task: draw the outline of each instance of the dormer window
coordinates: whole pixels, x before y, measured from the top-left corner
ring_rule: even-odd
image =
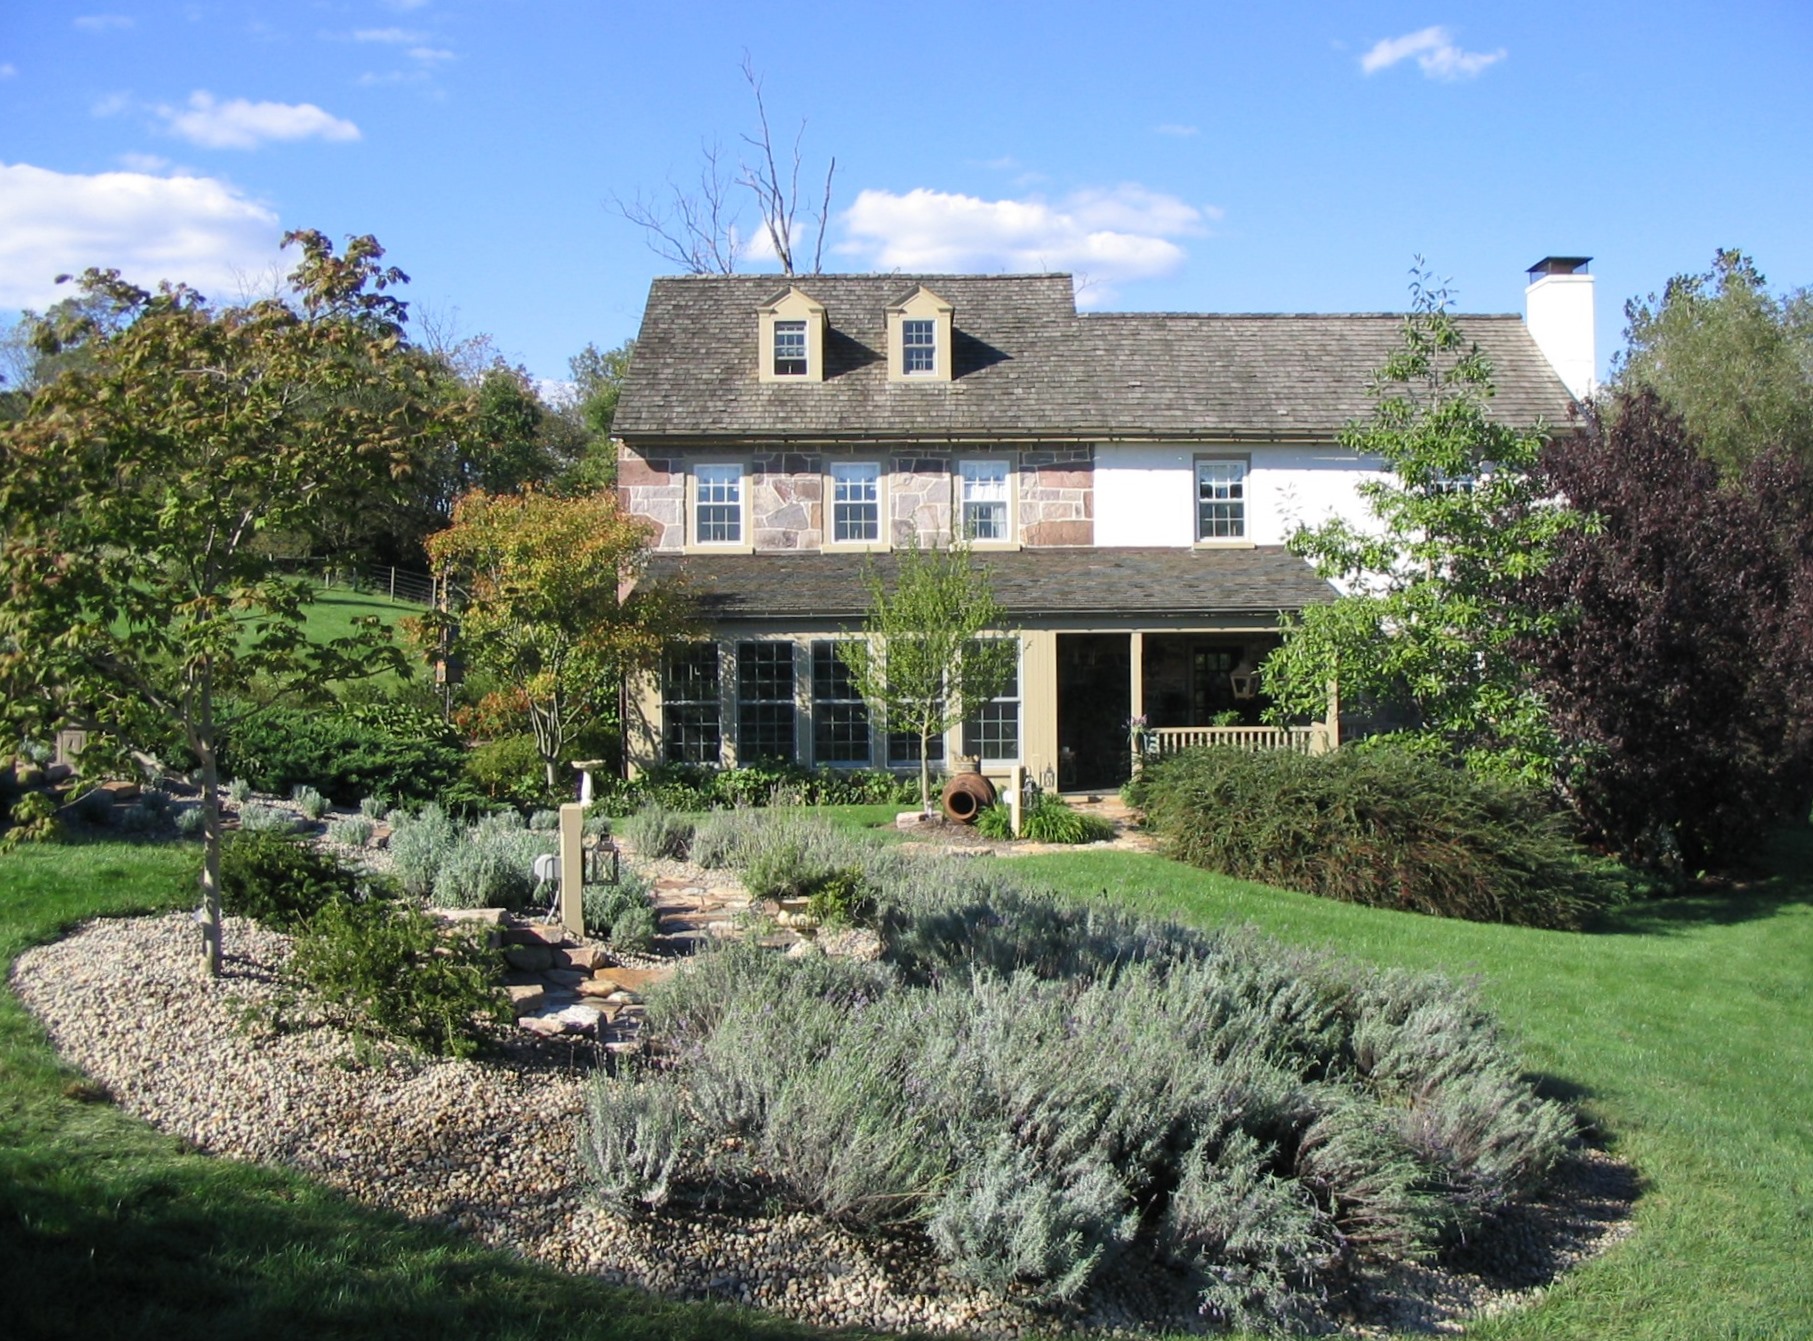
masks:
[[[759,380],[766,383],[816,383],[824,380],[823,356],[826,315],[824,306],[796,287],[790,287],[757,309],[759,338],[757,355]]]
[[[909,376],[934,374],[936,370],[936,322],[927,318],[902,321],[903,373]]]
[[[808,370],[807,343],[807,324],[804,320],[778,321],[774,322],[773,373],[775,377],[804,377]]]
[[[887,309],[889,344],[889,379],[893,381],[949,383],[952,379],[952,305],[922,286]]]

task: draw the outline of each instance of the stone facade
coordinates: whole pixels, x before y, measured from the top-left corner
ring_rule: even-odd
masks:
[[[817,456],[798,453],[779,453],[754,456],[750,484],[750,513],[754,547],[759,551],[817,550],[822,546],[824,534],[822,461]]]
[[[821,550],[826,538],[826,456],[820,453],[758,452],[751,457],[747,479],[749,540],[758,552],[807,552]],[[1092,448],[1083,446],[1028,449],[1018,457],[1017,485],[1018,539],[1026,548],[1087,547],[1094,544],[1094,472]],[[886,473],[885,506],[891,540],[900,545],[915,530],[924,544],[948,545],[953,533],[953,452],[939,450],[892,454],[848,449],[835,455],[881,460]],[[682,552],[687,542],[685,465],[681,460],[641,456],[626,446],[620,453],[618,494],[625,509],[653,524],[655,551]]]
[[[1094,542],[1093,451],[1088,445],[1062,448],[1030,450],[1021,454],[1019,476],[1019,536],[1026,547],[1092,546]]]
[[[646,519],[655,529],[651,548],[658,551],[681,551],[685,545],[685,482],[680,462],[658,458],[645,458],[624,447],[618,454],[618,501],[628,514]]]
[[[948,545],[952,534],[951,503],[951,457],[947,454],[894,457],[889,483],[889,513],[893,543],[903,544],[915,531],[923,545]]]

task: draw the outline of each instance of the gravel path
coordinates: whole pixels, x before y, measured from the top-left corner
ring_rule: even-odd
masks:
[[[485,1242],[567,1269],[671,1295],[739,1300],[823,1324],[1013,1335],[1059,1327],[1202,1330],[1187,1295],[1157,1273],[1093,1298],[1087,1311],[1057,1317],[980,1293],[947,1273],[914,1240],[855,1236],[809,1216],[617,1219],[589,1203],[574,1143],[585,1078],[595,1059],[590,1045],[519,1042],[487,1061],[431,1060],[351,1040],[317,1020],[283,988],[288,938],[239,919],[226,920],[226,972],[212,981],[201,970],[195,926],[187,915],[92,921],[65,940],[21,954],[12,973],[13,989],[44,1024],[58,1052],[107,1088],[124,1109],[217,1155],[283,1164],[311,1174],[361,1200],[417,1218],[456,1226]],[[1348,1333],[1374,1336],[1385,1323],[1433,1332],[1457,1332],[1462,1317],[1516,1305],[1568,1266],[1626,1233],[1632,1180],[1618,1165],[1590,1153],[1579,1160],[1564,1192],[1476,1248],[1472,1272],[1413,1269],[1377,1283]]]

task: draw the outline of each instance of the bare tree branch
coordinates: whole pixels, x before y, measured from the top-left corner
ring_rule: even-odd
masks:
[[[701,145],[703,162],[696,191],[684,190],[670,182],[666,197],[611,197],[612,211],[643,230],[646,243],[655,254],[690,274],[734,274],[744,249],[736,214],[728,202],[733,186],[747,189],[756,200],[768,240],[784,275],[797,274],[795,251],[803,136],[807,122],[802,117],[793,144],[788,174],[781,174],[759,75],[746,51],[741,70],[756,103],[757,133],[740,137],[754,152],[752,160],[739,162],[734,176],[727,173],[718,144]],[[824,239],[829,219],[836,160],[832,158],[825,176],[821,207],[817,214],[811,274],[821,271]]]
[[[613,212],[644,230],[646,243],[657,255],[693,274],[735,274],[741,250],[736,214],[727,201],[731,181],[723,170],[720,148],[715,142],[701,145],[702,164],[696,193],[690,193],[669,182],[669,203],[645,199],[638,193],[631,201],[612,194]]]

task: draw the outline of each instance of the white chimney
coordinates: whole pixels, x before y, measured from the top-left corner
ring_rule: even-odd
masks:
[[[1596,389],[1593,277],[1585,271],[1591,257],[1546,257],[1528,270],[1530,281],[1526,289],[1526,325],[1529,333],[1575,399],[1584,400]]]

